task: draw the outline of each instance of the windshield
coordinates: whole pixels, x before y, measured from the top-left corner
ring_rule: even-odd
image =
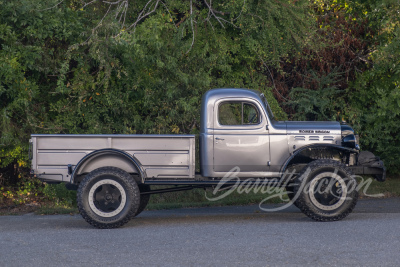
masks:
[[[261,93],[260,96],[263,102],[265,109],[267,112],[270,119],[271,120],[275,120],[273,113],[263,93]]]

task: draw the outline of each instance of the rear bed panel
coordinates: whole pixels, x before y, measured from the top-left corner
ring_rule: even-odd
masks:
[[[68,164],[71,164],[73,168],[86,155],[96,150],[110,148],[124,151],[138,159],[142,165],[148,178],[194,178],[195,164],[195,135],[32,135],[33,151],[32,168],[37,176],[42,179],[58,181],[70,181],[70,177],[68,173]]]

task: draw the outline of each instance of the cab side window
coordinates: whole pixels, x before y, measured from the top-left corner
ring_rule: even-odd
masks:
[[[231,101],[233,102],[224,102],[219,105],[218,112],[218,120],[221,125],[254,125],[260,123],[260,114],[257,108],[253,105],[249,103],[245,102],[237,102]]]

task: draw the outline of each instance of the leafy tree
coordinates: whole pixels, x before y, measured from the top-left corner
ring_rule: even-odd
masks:
[[[384,159],[386,164],[392,172],[396,172],[400,171],[399,163],[400,139],[399,133],[400,129],[400,30],[398,25],[389,42],[383,45],[377,47],[377,50],[371,54],[370,60],[372,61],[373,67],[361,74],[355,83],[349,88],[349,92],[352,96],[351,109],[349,113],[351,120],[357,127],[361,134],[361,139],[363,148],[375,151]]]
[[[45,15],[36,9],[38,1],[23,1],[0,1],[0,111],[1,115],[0,126],[0,167],[11,166],[15,168],[27,166],[27,144],[30,133],[34,132],[57,131],[57,126],[47,122],[52,119],[47,112],[48,103],[52,102],[53,96],[51,91],[59,65],[59,62],[63,56],[62,50],[68,47],[68,40],[79,41],[79,33],[83,31],[86,21],[77,19],[78,14],[70,9],[62,10],[56,10],[50,14]]]
[[[308,77],[305,77],[305,88],[295,88],[291,90],[290,95],[291,100],[287,104],[292,106],[296,111],[293,117],[298,120],[324,121],[329,120],[338,121],[336,120],[341,120],[341,115],[339,111],[343,109],[344,105],[344,99],[343,95],[344,91],[337,88],[337,84],[343,74],[336,69],[329,73],[320,77],[319,74],[312,69]]]
[[[0,154],[1,166],[27,166],[28,141],[30,133],[198,133],[201,96],[206,90],[217,87],[245,87],[259,89],[265,93],[280,118],[287,117],[273,97],[263,72],[268,65],[278,65],[280,58],[302,47],[311,38],[307,33],[313,20],[307,16],[307,1],[231,1],[137,1],[133,2],[121,1],[110,9],[106,1],[89,1],[82,6],[82,1],[40,1],[17,0],[1,2],[0,19],[0,83],[1,115]]]
[[[0,0],[0,167],[9,166],[17,176],[20,167],[27,166],[28,139],[31,133],[198,133],[201,95],[208,89],[222,87],[238,87],[253,88],[264,92],[279,120],[288,117],[279,105],[291,98],[293,106],[283,106],[293,119],[345,119],[356,125],[362,136],[363,146],[383,155],[394,171],[398,161],[394,155],[399,143],[397,135],[398,116],[396,109],[398,86],[398,2],[363,2],[339,0],[295,1],[288,0],[248,1],[213,1],[201,0],[179,1],[142,0],[138,1],[19,0],[9,1]],[[393,150],[383,151],[389,144],[393,144]],[[381,132],[389,133],[383,138],[378,138]]]

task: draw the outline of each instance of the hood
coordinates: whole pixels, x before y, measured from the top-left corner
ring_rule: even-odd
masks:
[[[324,122],[312,121],[285,121],[286,126],[287,134],[293,134],[300,135],[298,134],[307,135],[341,135],[341,127],[339,122],[331,121]]]

